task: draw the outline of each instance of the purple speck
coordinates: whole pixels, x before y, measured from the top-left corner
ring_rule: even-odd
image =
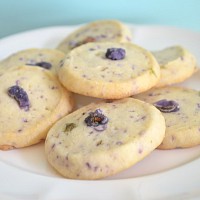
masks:
[[[16,82],[15,82],[17,86],[20,84],[20,80],[16,80]]]
[[[133,65],[131,66],[132,70],[135,70],[135,65]]]
[[[142,116],[141,119],[141,120],[145,120],[146,118],[146,116]]]
[[[128,36],[126,36],[126,39],[127,41],[131,41],[131,38]]]
[[[94,127],[95,130],[101,132],[99,131],[103,131],[107,128],[106,123],[105,125],[101,125]]]
[[[106,38],[108,36],[104,34],[99,35],[103,38]]]
[[[96,172],[99,168],[100,167],[96,166],[94,168],[94,172]]]
[[[175,136],[172,135],[171,138],[172,142],[173,141],[175,140]]]
[[[52,64],[51,63],[42,61],[43,62],[34,63],[30,62],[32,63],[26,63],[26,65],[34,66],[38,66],[44,68],[44,69],[48,69],[49,70],[52,66]]]
[[[93,48],[89,48],[89,51],[95,51],[97,49]]]
[[[55,147],[55,142],[51,147],[51,149],[54,149]]]
[[[117,66],[120,67],[123,65],[121,63],[117,63]]]
[[[35,61],[34,59],[30,59],[28,63],[32,64],[36,62]]]
[[[143,116],[139,117],[139,118],[135,120],[135,122],[144,121],[146,118],[146,116]]]
[[[22,57],[20,57],[19,60],[22,61],[25,59]]]
[[[112,108],[114,109],[117,108],[116,104],[112,104]]]
[[[89,170],[90,168],[91,170],[91,166],[89,162],[85,163],[85,164]]]
[[[102,140],[101,140],[95,144],[97,145],[95,146],[98,146],[102,144]]]
[[[28,120],[24,118],[21,120],[25,123],[29,122],[28,121]]]
[[[197,108],[200,108],[200,103],[197,103]]]
[[[145,133],[145,131],[140,131],[139,134],[141,136],[143,136]]]
[[[52,86],[51,89],[53,90],[59,88],[56,86]]]
[[[121,145],[124,144],[120,141],[117,141],[116,144],[117,145]]]
[[[95,47],[98,49],[102,48],[98,45]]]
[[[123,132],[123,133],[127,133],[127,129],[126,128]]]
[[[70,41],[69,41],[68,45],[73,48],[74,47],[76,47],[77,43],[76,41],[72,40]]]
[[[59,63],[59,67],[63,67],[64,63],[64,60],[61,60]]]
[[[156,96],[160,95],[160,93],[149,93],[148,96]]]
[[[140,147],[138,150],[138,152],[140,155],[143,151],[143,148]]]

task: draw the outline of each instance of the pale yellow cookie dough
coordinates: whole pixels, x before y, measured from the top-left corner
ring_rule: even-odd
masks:
[[[100,179],[117,173],[130,167],[141,160],[152,152],[163,140],[165,132],[165,122],[161,113],[151,105],[135,99],[127,98],[122,100],[94,103],[90,104],[70,114],[59,121],[52,127],[48,133],[45,144],[45,150],[49,163],[61,174],[65,177],[73,179]],[[85,121],[91,113],[99,109],[107,120],[107,124],[104,124],[103,128],[99,126],[88,126]],[[98,121],[98,117],[94,119]]]
[[[161,69],[161,76],[160,80],[156,85],[156,87],[161,87],[174,84],[174,83],[178,83],[183,81],[190,77],[197,70],[196,65],[196,60],[194,56],[186,49],[180,46],[172,46],[156,52],[152,52],[159,64]]]
[[[64,62],[58,70],[58,75],[61,82],[67,89],[73,92],[87,96],[109,99],[118,99],[130,96],[147,90],[156,85],[159,80],[160,76],[160,68],[157,62],[150,52],[142,48],[131,43],[123,43],[107,42],[105,43],[88,43],[76,48],[69,53],[66,57]],[[106,58],[105,54],[106,54],[108,48],[123,48],[126,52],[125,58],[121,60],[113,60]]]
[[[63,88],[54,75],[48,71],[40,68],[34,68],[26,66],[20,66],[6,72],[0,76],[0,109],[1,113],[0,118],[0,149],[7,150],[5,149],[19,148],[29,146],[37,143],[46,138],[47,132],[52,125],[63,116],[69,113],[72,109],[73,105],[73,101],[70,92]],[[30,104],[30,108],[27,110],[21,109],[19,105],[15,98],[8,95],[8,89],[12,86],[16,86],[16,85],[21,87],[27,93],[29,100]]]
[[[0,73],[3,69],[3,71],[10,69],[14,68],[12,67],[17,67],[23,65],[27,65],[31,67],[43,67],[45,70],[45,67],[50,71],[56,74],[56,71],[60,64],[62,64],[65,54],[62,52],[58,50],[54,49],[27,49],[15,53],[9,56],[0,62]]]
[[[121,21],[111,20],[99,20],[101,21],[97,21],[89,23],[85,25],[84,25],[75,31],[73,32],[62,41],[57,48],[62,51],[66,53],[67,53],[74,48],[86,43],[91,42],[130,42],[132,39],[132,34],[128,27],[120,22]]]
[[[178,87],[162,87],[164,88],[153,89],[141,94],[134,96],[134,97],[152,104],[161,100],[165,99],[169,101],[173,100],[173,101],[177,102],[179,106],[179,110],[172,112],[166,113],[162,112],[163,115],[166,121],[166,135],[161,145],[157,148],[162,149],[166,149],[183,148],[192,147],[200,144],[200,92],[195,90]]]

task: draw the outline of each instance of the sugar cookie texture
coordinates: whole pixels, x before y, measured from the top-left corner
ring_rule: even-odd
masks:
[[[144,93],[134,96],[134,97],[147,102],[155,105],[159,109],[160,109],[166,121],[166,135],[163,141],[159,147],[161,149],[168,149],[181,148],[192,147],[200,144],[200,92],[195,90],[178,87],[162,87],[164,88],[153,89]]]
[[[87,106],[83,107],[60,120],[49,130],[45,144],[45,151],[49,162],[59,173],[68,178],[77,179],[100,179],[117,173],[128,168],[142,159],[152,152],[163,140],[165,132],[165,122],[161,112],[149,104],[132,98],[125,99],[109,102],[92,103]]]
[[[73,103],[70,92],[63,88],[54,75],[46,70],[39,68],[34,68],[26,66],[22,66],[6,72],[0,76],[0,108],[1,112],[0,119],[0,149],[7,150],[5,149],[19,148],[29,146],[37,143],[46,138],[47,131],[56,121],[68,113],[72,110]]]
[[[131,43],[123,43],[107,42],[105,43],[88,43],[72,50],[66,57],[63,64],[58,70],[58,75],[61,82],[69,91],[87,96],[109,99],[117,99],[127,97],[147,90],[155,85],[159,81],[160,75],[160,68],[157,62],[150,52],[138,46]],[[113,51],[111,55],[107,55],[109,49],[114,49],[112,48],[120,50],[118,51]],[[125,50],[125,56],[121,59],[121,50]]]
[[[62,62],[65,56],[66,55],[62,52],[58,50],[54,49],[27,49],[15,53],[9,56],[0,62],[0,71],[5,70],[3,71],[16,67],[20,66],[25,65],[32,67],[40,67],[44,69],[46,69],[56,74],[56,71],[58,67]]]
[[[45,153],[51,166],[66,178],[89,180],[104,178],[115,174],[132,166],[147,156],[155,149],[168,149],[192,147],[200,144],[200,95],[199,91],[178,87],[169,87],[168,85],[181,82],[190,77],[197,69],[196,59],[188,50],[180,46],[172,46],[156,52],[151,52],[132,43],[132,32],[127,26],[116,20],[103,20],[89,23],[84,25],[72,32],[54,49],[26,49],[11,55],[0,62],[0,150],[26,147],[36,144],[45,139]],[[108,100],[104,100],[82,107],[70,114],[74,105],[71,92],[90,97],[95,97]],[[76,107],[80,107],[78,101]]]
[[[152,52],[159,64],[161,69],[161,76],[160,80],[157,84],[156,87],[161,87],[181,82],[185,80],[191,76],[197,70],[196,65],[196,60],[194,56],[186,49],[180,46],[172,46],[156,52]]]
[[[67,53],[73,49],[81,45],[85,44],[89,42],[130,42],[132,39],[132,34],[128,27],[125,26],[125,25],[118,21],[112,20],[104,20],[100,21],[96,21],[85,25],[73,32],[62,41],[57,48],[65,53]]]

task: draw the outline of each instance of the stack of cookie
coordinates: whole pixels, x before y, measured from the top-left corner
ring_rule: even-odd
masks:
[[[12,55],[0,62],[0,109],[2,114],[0,116],[0,125],[1,129],[0,138],[0,149],[7,150],[9,149],[26,147],[37,143],[46,138],[47,133],[50,128],[56,121],[72,111],[73,105],[73,100],[70,92],[63,87],[58,80],[55,70],[65,55],[61,52],[57,50],[39,49],[28,49]]]
[[[3,95],[0,105],[8,114],[0,118],[4,128],[1,135],[1,149],[17,148],[35,144],[46,137],[45,146],[45,151],[49,162],[59,173],[68,178],[77,179],[97,179],[112,175],[128,168],[147,156],[156,148],[165,149],[183,148],[190,147],[200,144],[200,93],[190,89],[168,86],[188,79],[197,69],[195,57],[187,50],[179,46],[170,47],[158,52],[151,52],[133,43],[131,31],[120,22],[111,20],[93,22],[82,27],[72,33],[60,43],[56,50],[41,50],[35,49],[23,51],[11,56],[0,63],[0,70],[2,85],[1,91]],[[87,105],[69,114],[72,110],[73,102],[70,92],[102,99],[98,102]],[[11,112],[13,112],[13,117],[9,118]]]

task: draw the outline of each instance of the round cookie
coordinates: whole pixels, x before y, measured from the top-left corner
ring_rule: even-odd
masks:
[[[156,87],[161,87],[181,82],[192,76],[193,73],[196,72],[196,60],[194,56],[187,50],[184,48],[180,46],[172,46],[156,52],[152,52],[159,64],[161,69],[161,76],[160,80],[157,84]]]
[[[46,138],[46,135],[50,127],[59,119],[70,112],[72,109],[73,103],[71,95],[68,91],[63,88],[54,75],[46,70],[39,68],[34,68],[26,66],[20,66],[6,72],[0,76],[0,108],[1,112],[0,119],[0,149],[4,150],[29,146],[37,143]]]
[[[134,97],[147,102],[155,105],[162,113],[166,121],[166,135],[161,145],[157,148],[162,149],[166,149],[183,148],[192,147],[200,144],[200,92],[195,90],[178,87],[162,87],[164,88],[153,89],[141,94],[134,96]]]
[[[107,41],[114,42],[130,42],[132,39],[132,34],[129,29],[129,28],[125,26],[125,25],[118,21],[112,20],[104,20],[100,21],[96,21],[85,25],[73,32],[62,41],[57,48],[62,51],[66,53],[67,53],[74,48],[86,43],[91,42],[109,42]]]
[[[54,73],[55,74],[58,67],[63,61],[65,54],[62,52],[58,50],[52,49],[25,49],[27,50],[23,50],[11,55],[5,59],[0,62],[0,71],[8,70],[8,69],[19,66],[26,65],[34,67],[36,66],[41,67],[50,71]]]
[[[142,48],[131,43],[119,43],[107,42],[105,43],[88,43],[72,50],[66,57],[63,64],[58,70],[58,75],[61,82],[68,90],[87,96],[109,99],[118,99],[130,96],[147,90],[155,85],[158,81],[160,77],[160,69],[157,62],[150,52]]]
[[[58,121],[49,131],[45,143],[45,151],[48,161],[57,171],[65,177],[73,179],[100,179],[117,173],[130,167],[141,160],[153,151],[163,140],[165,132],[165,122],[161,113],[151,105],[135,99],[129,98],[121,100],[93,103],[81,108]]]

